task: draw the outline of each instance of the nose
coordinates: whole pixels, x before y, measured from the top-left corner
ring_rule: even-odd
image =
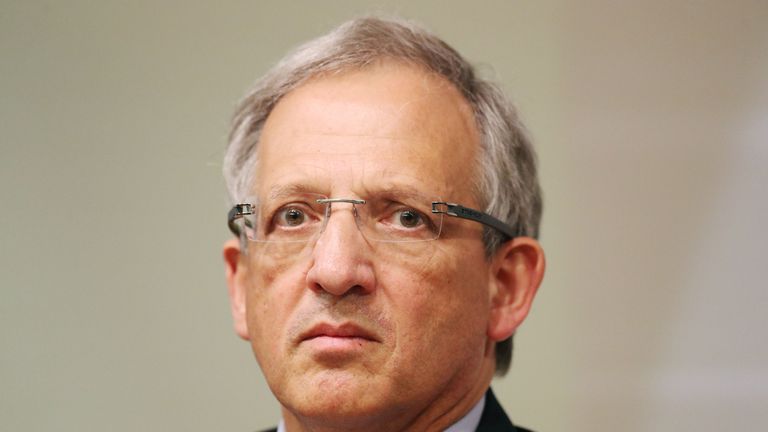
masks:
[[[367,242],[357,227],[353,206],[342,206],[334,205],[329,215],[324,229],[316,241],[312,255],[312,263],[306,277],[308,287],[318,292],[324,292],[337,296],[342,296],[349,293],[366,294],[372,292],[376,284],[375,275],[371,259],[372,252]]]

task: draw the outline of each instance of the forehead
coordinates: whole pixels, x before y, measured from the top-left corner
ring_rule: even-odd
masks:
[[[363,194],[367,191],[388,188],[418,189],[448,199],[469,199],[479,144],[478,135],[470,106],[457,89],[444,79],[415,67],[392,63],[385,63],[363,69],[313,79],[283,97],[269,116],[263,129],[258,150],[257,194],[261,195],[271,189],[299,184],[318,192],[336,195],[342,193]]]

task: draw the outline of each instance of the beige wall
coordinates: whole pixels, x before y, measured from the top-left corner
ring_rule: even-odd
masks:
[[[533,314],[519,334],[513,373],[494,385],[515,421],[545,431],[597,431],[762,430],[768,426],[768,345],[766,339],[768,216],[768,4],[762,1],[542,2],[393,2],[180,2],[1,1],[0,19],[0,430],[249,431],[276,423],[278,411],[246,345],[231,332],[219,247],[225,237],[226,199],[219,171],[229,114],[244,89],[287,49],[360,12],[375,10],[394,12],[422,21],[500,81],[516,99],[538,145],[546,204],[543,237],[550,267]]]

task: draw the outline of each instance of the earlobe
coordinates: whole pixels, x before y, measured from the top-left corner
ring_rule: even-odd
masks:
[[[522,323],[530,310],[534,298],[543,278],[545,263],[544,253],[538,241],[529,237],[520,237],[503,244],[494,257],[491,269],[491,304],[490,317],[488,325],[488,337],[495,341],[502,341],[511,336]]]
[[[241,254],[240,243],[238,239],[231,239],[224,243],[223,252],[223,256],[225,263],[226,280],[228,287],[228,291],[235,332],[244,340],[249,340],[246,315],[246,288],[244,282],[246,269],[244,265],[241,261]]]

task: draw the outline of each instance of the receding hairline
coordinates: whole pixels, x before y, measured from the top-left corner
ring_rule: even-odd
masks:
[[[308,87],[329,80],[343,80],[348,76],[354,74],[365,74],[380,69],[392,68],[395,73],[404,71],[413,73],[412,76],[421,77],[427,92],[442,91],[449,102],[455,109],[457,115],[461,120],[461,132],[469,138],[469,142],[455,141],[454,145],[471,146],[470,151],[473,157],[469,162],[473,165],[463,180],[470,181],[478,176],[482,168],[480,160],[486,151],[483,139],[482,126],[478,120],[477,113],[477,108],[457,85],[447,77],[422,63],[390,56],[383,56],[373,61],[362,65],[352,64],[343,65],[332,70],[324,70],[311,74],[296,82],[290,88],[275,99],[268,113],[264,118],[264,123],[261,129],[259,141],[265,138],[264,133],[269,130],[270,120],[286,98],[290,98]],[[262,168],[259,154],[264,147],[259,144],[254,150],[254,172],[260,172]],[[471,192],[478,205],[485,206],[487,198],[473,185]],[[430,97],[429,92],[404,102],[404,106],[417,99]],[[249,188],[257,187],[256,177],[254,178]]]

